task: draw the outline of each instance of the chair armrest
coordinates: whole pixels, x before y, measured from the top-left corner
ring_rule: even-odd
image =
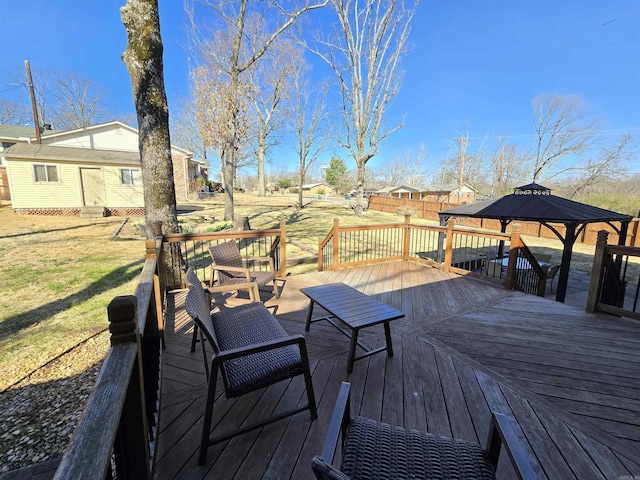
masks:
[[[259,295],[259,290],[257,284],[254,282],[248,282],[248,283],[225,285],[208,286],[206,290],[209,294],[218,293],[223,293],[232,291],[245,290],[248,292],[251,300],[255,301],[260,298]]]
[[[267,263],[268,261],[270,268],[271,272],[275,272],[275,267],[274,262],[272,257],[249,256],[248,256],[243,256],[243,260],[249,260],[258,262]]]
[[[501,446],[503,443],[509,457],[520,480],[531,480],[541,478],[541,476],[535,472],[532,465],[537,465],[537,461],[526,440],[522,436],[517,434],[510,417],[506,415],[492,412],[491,422],[486,449],[495,471],[497,465]]]
[[[214,278],[214,271],[223,271],[244,273],[246,278],[247,283],[251,282],[250,272],[248,268],[240,267],[223,266],[219,265],[211,264],[210,277],[209,284],[211,288],[213,286]]]
[[[350,383],[342,382],[338,395],[331,420],[329,426],[321,456],[328,462],[332,463],[336,448],[341,435],[344,442],[344,435],[350,421]]]
[[[214,355],[213,362],[220,362],[249,355],[252,354],[275,349],[285,346],[298,344],[301,348],[304,343],[304,337],[298,334],[271,340],[233,349],[225,350]]]

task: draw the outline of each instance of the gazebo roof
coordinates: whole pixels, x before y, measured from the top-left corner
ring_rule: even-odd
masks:
[[[443,211],[438,214],[444,218],[461,216],[479,218],[486,218],[502,220],[509,220],[534,221],[544,223],[585,223],[619,221],[631,221],[632,216],[597,207],[552,195],[549,188],[533,183],[515,189],[513,194],[507,195],[500,198],[471,204]]]
[[[496,219],[501,222],[502,232],[506,231],[507,224],[514,220],[538,222],[550,229],[562,242],[564,246],[556,296],[556,300],[563,302],[565,298],[573,246],[580,231],[589,223],[606,222],[614,228],[619,233],[619,241],[624,244],[629,223],[633,218],[632,216],[604,209],[552,195],[550,188],[534,183],[515,188],[513,194],[507,195],[497,199],[481,202],[439,212],[441,223],[452,217],[467,217]],[[565,227],[563,234],[550,223],[563,223]],[[620,228],[616,228],[611,222],[620,222]]]

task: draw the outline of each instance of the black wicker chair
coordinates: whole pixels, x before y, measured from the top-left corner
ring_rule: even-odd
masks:
[[[310,410],[311,420],[318,418],[305,341],[301,335],[288,335],[263,304],[257,301],[211,313],[210,298],[192,269],[187,270],[188,291],[185,306],[201,335],[203,358],[208,379],[208,390],[198,464],[205,464],[209,446],[306,410]],[[210,437],[217,378],[220,370],[227,398],[233,398],[299,375],[304,375],[308,401],[306,405],[284,412],[217,438]],[[212,346],[211,370],[209,373],[204,339]],[[256,289],[255,283],[248,286]],[[196,343],[192,342],[192,352]]]
[[[276,274],[273,259],[270,257],[243,257],[240,252],[238,245],[235,241],[231,241],[209,247],[209,252],[213,261],[211,266],[210,283],[212,287],[216,271],[219,285],[226,285],[241,284],[249,282],[255,282],[260,288],[272,282],[274,295],[279,299],[279,292],[276,282]],[[244,261],[260,262],[269,264],[269,271],[253,271],[244,266]]]
[[[318,480],[439,479],[495,479],[495,473],[501,446],[503,442],[520,479],[533,479],[538,477],[532,469],[528,454],[522,446],[507,417],[499,414],[492,414],[491,426],[486,450],[476,443],[439,436],[386,424],[362,417],[350,418],[350,383],[343,382],[329,428],[322,455],[312,458],[312,469]],[[342,438],[342,462],[339,470],[331,464],[340,435]]]

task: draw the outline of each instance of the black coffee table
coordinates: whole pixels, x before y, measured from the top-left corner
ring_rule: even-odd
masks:
[[[404,317],[404,313],[374,299],[343,283],[330,284],[303,288],[299,290],[310,299],[310,305],[308,311],[305,330],[309,331],[311,323],[322,321],[328,321],[341,332],[351,339],[347,370],[349,374],[353,371],[353,362],[373,354],[386,350],[389,357],[393,356],[392,345],[389,322]],[[387,346],[370,350],[358,341],[358,334],[360,329],[383,323]],[[313,307],[316,303],[325,310],[331,315],[312,320]],[[355,355],[356,345],[360,346],[366,353],[357,357]]]

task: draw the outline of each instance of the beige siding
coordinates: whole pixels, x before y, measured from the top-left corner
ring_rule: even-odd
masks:
[[[111,125],[107,125],[102,128],[91,129],[83,132],[83,130],[71,133],[64,133],[52,136],[43,140],[43,144],[67,147],[94,149],[103,149],[133,151],[138,151],[138,133],[127,128]]]
[[[107,207],[144,207],[144,198],[142,185],[122,185],[120,178],[120,167],[110,167],[103,167],[107,202]]]
[[[34,162],[27,162],[8,160],[7,167],[13,208],[53,208],[58,207],[63,208],[78,207],[82,206],[82,202],[78,169],[76,165],[68,165],[46,162],[47,165],[57,165],[59,182],[41,183],[35,183],[33,168]],[[35,162],[40,165],[44,162]]]
[[[12,205],[14,209],[40,208],[68,208],[81,207],[83,203],[80,176],[80,168],[96,168],[96,165],[85,164],[21,161],[10,159],[7,163],[7,167],[12,198]],[[122,185],[120,181],[120,166],[100,166],[104,176],[106,200],[106,207],[144,207],[143,185]],[[38,183],[34,182],[33,165],[43,163],[50,165],[57,165],[58,169],[59,183]]]

